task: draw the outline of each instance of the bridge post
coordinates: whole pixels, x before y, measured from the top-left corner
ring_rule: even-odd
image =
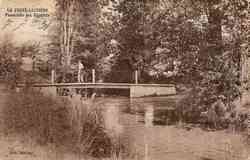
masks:
[[[81,78],[83,75],[80,74],[82,74],[81,71],[83,68],[84,70],[84,67],[80,60],[78,62],[78,72],[77,76],[78,82],[79,83],[83,81]]]
[[[52,84],[55,83],[55,70],[52,70],[51,73],[51,82]]]
[[[138,84],[138,70],[136,70],[135,73],[135,84]]]
[[[80,67],[78,67],[78,71],[77,78],[78,83],[82,82],[81,81],[81,77],[79,76],[81,76],[81,72]]]
[[[95,83],[95,69],[92,69],[92,83]]]

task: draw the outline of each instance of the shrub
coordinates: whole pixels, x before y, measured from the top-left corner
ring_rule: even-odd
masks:
[[[6,55],[0,53],[0,80],[4,80],[6,84],[7,83],[12,89],[14,87],[18,78],[19,72],[20,61],[12,59],[10,56],[6,56]]]
[[[238,93],[229,93],[233,90],[229,90],[227,94],[222,95],[212,88],[207,87],[207,88],[196,86],[189,90],[181,99],[177,104],[176,113],[178,115],[178,119],[184,122],[191,123],[195,123],[206,124],[219,128],[226,128],[230,126],[234,126],[234,128],[238,130],[242,130],[246,128],[244,122],[245,124],[246,114],[238,111],[237,110],[239,104],[234,104],[233,101],[237,95],[232,95]],[[223,100],[218,97],[224,97],[224,100]]]
[[[199,91],[198,93],[195,89],[191,89],[193,90],[189,90],[177,103],[177,107],[176,110],[178,117],[179,120],[185,122],[198,122],[200,118],[200,113],[204,110],[205,106],[199,101],[201,101],[201,97],[199,95]]]

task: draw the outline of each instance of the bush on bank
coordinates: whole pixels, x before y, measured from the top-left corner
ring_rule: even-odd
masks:
[[[247,113],[242,105],[233,103],[238,99],[236,98],[229,99],[228,97],[236,97],[233,92],[233,90],[227,90],[227,93],[223,95],[212,89],[214,88],[208,88],[195,87],[187,92],[180,100],[177,104],[176,111],[177,116],[179,121],[190,123],[198,123],[208,127],[216,129],[227,128],[232,126],[239,131],[244,131],[247,126]],[[218,97],[225,97],[221,98]]]

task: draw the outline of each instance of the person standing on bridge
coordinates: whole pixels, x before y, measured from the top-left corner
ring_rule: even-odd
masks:
[[[85,77],[84,71],[84,67],[82,63],[80,62],[82,61],[78,61],[78,82],[84,82],[84,75]]]

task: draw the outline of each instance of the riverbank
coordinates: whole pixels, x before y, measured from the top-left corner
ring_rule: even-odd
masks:
[[[147,124],[147,118],[145,114],[136,114],[136,112],[124,112],[125,107],[129,107],[133,110],[140,108],[140,110],[148,110],[147,107],[165,108],[169,107],[169,103],[173,105],[176,97],[155,97],[153,98],[144,98],[136,99],[136,102],[127,98],[115,99],[117,98],[96,99],[96,102],[100,102],[104,108],[108,110],[111,108],[110,113],[107,117],[110,118],[111,126],[112,128],[117,121],[122,128],[122,130],[118,135],[120,140],[127,148],[129,158],[123,158],[126,160],[205,160],[217,160],[221,159],[230,160],[246,160],[249,154],[249,148],[245,141],[244,136],[240,133],[234,133],[230,130],[212,131],[206,131],[194,126],[187,126],[183,124],[171,125],[161,125]],[[1,129],[0,140],[0,160],[69,160],[73,159],[78,160],[104,160],[103,158],[96,158],[84,156],[79,157],[79,155],[63,149],[58,149],[56,145],[49,144],[47,145],[40,145],[34,142],[31,137],[24,135],[6,135]],[[4,88],[0,86],[0,109],[5,103],[6,97],[10,95]],[[106,158],[105,160],[115,160],[111,158]]]
[[[80,122],[70,111],[77,111],[73,110],[77,106],[72,106],[60,103],[38,93],[32,92],[17,93],[7,90],[5,86],[1,84],[0,89],[0,117],[1,121],[0,130],[0,159],[3,160],[15,159],[22,160],[28,159],[37,160],[60,160],[68,159],[85,160],[92,160],[99,159],[91,157],[96,153],[102,153],[105,151],[99,150],[107,144],[101,143],[107,140],[109,143],[109,139],[101,125],[102,125],[98,118],[101,118],[97,110],[94,108],[88,112],[81,112],[81,114],[86,114],[90,118]],[[68,125],[69,121],[63,121],[68,119],[70,115],[73,123],[74,120],[74,126],[71,127]],[[78,137],[78,128],[71,128],[74,127],[78,127],[78,120],[83,129]],[[61,109],[65,109],[65,105],[70,108],[63,115]],[[111,141],[106,148],[108,149],[112,147]],[[79,138],[79,143],[75,142],[75,138]],[[80,118],[85,118],[87,117],[82,115]],[[79,148],[82,151],[75,150]],[[92,152],[89,154],[88,149]],[[82,108],[86,106],[78,106]],[[91,145],[99,145],[95,147]],[[83,139],[83,143],[80,142]],[[67,143],[72,141],[72,143]]]

